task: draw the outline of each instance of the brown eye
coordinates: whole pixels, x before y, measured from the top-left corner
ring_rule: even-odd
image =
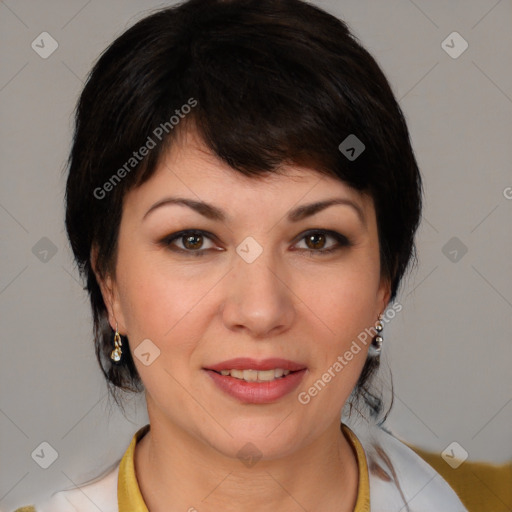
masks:
[[[212,241],[214,236],[205,232],[193,230],[184,230],[166,237],[160,242],[166,247],[174,252],[183,253],[194,256],[201,256],[213,249],[214,245]],[[205,240],[211,244],[204,247]]]
[[[203,240],[203,235],[199,234],[194,234],[190,235],[182,236],[183,246],[187,249],[193,250],[201,248],[201,247],[203,243],[202,238]]]
[[[306,247],[299,249],[307,251],[310,255],[323,255],[335,252],[345,247],[348,247],[352,245],[351,241],[345,236],[333,231],[323,230],[314,230],[302,235],[301,241],[304,240]],[[331,239],[335,242],[326,248],[327,239]]]
[[[315,233],[313,234],[308,235],[304,238],[306,239],[306,243],[310,249],[317,250],[323,248],[323,247],[325,243],[326,236],[322,233]]]

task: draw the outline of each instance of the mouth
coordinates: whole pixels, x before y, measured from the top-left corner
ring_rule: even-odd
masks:
[[[236,369],[216,371],[214,370],[217,374],[224,376],[228,376],[248,382],[270,382],[277,379],[281,379],[294,372],[280,368],[265,370],[243,369],[245,370]]]
[[[303,364],[289,360],[274,358],[260,361],[248,358],[237,358],[203,368],[210,377],[215,385],[219,390],[244,403],[262,404],[275,402],[292,392],[301,382],[307,371],[307,367]]]
[[[249,382],[266,382],[285,377],[291,373],[307,369],[305,364],[290,360],[279,358],[268,358],[263,360],[259,360],[243,357],[239,357],[214,364],[204,368],[206,370],[210,370],[224,376],[228,376]]]

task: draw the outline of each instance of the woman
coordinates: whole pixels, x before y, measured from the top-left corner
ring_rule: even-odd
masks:
[[[394,303],[402,278],[415,256],[414,237],[421,215],[421,180],[404,117],[380,68],[340,20],[301,0],[192,0],[146,17],[120,36],[98,60],[80,97],[66,193],[66,226],[74,255],[87,284],[94,316],[96,354],[113,396],[121,403],[121,391],[144,391],[150,423],[136,433],[119,465],[87,486],[56,493],[42,511],[200,511],[239,510],[398,511],[466,511],[452,489],[428,464],[379,426],[386,417],[381,397],[370,386],[379,364],[385,322],[399,305]],[[340,421],[343,407],[359,411],[363,420],[353,430]]]

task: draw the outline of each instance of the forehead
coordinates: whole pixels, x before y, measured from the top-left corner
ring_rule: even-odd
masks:
[[[252,176],[247,176],[229,166],[226,162],[213,153],[195,131],[185,130],[177,136],[170,148],[163,154],[152,177],[140,186],[130,191],[125,199],[130,208],[138,210],[138,214],[143,214],[157,201],[169,195],[185,197],[198,201],[205,201],[216,204],[226,211],[238,214],[242,211],[268,211],[273,208],[284,209],[299,204],[335,198],[343,198],[354,202],[363,212],[373,210],[373,202],[368,195],[355,189],[339,179],[321,173],[313,168],[290,164],[283,164],[274,171]]]

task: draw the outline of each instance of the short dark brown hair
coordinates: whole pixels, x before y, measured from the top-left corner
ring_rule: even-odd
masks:
[[[181,130],[192,126],[215,154],[244,175],[256,177],[277,170],[282,163],[303,165],[340,180],[373,198],[376,212],[382,275],[390,280],[393,301],[410,262],[416,260],[414,237],[421,216],[422,184],[404,116],[381,69],[343,21],[302,0],[191,0],[150,14],[123,33],[103,53],[91,71],[77,105],[74,139],[70,155],[66,194],[66,229],[81,275],[85,278],[93,312],[96,355],[114,397],[119,389],[137,391],[144,389],[128,349],[123,352],[123,365],[113,366],[109,356],[113,347],[107,311],[91,262],[91,247],[98,248],[97,272],[114,275],[118,234],[125,193],[152,177],[161,156]],[[368,358],[355,389],[355,396],[364,399],[375,416],[381,412],[382,402],[368,385],[379,364],[379,358]],[[351,134],[365,144],[363,153],[351,160],[338,147]],[[151,149],[142,157],[138,148],[148,147],[151,138]]]

